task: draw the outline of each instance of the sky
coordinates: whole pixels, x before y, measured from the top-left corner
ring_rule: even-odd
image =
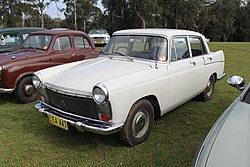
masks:
[[[56,7],[55,3],[53,3],[48,6],[50,7],[47,7],[44,11],[44,13],[49,15],[50,17],[55,18],[60,18],[64,19],[64,15],[63,12],[59,12]],[[57,5],[59,9],[67,7],[65,5],[65,4],[62,3],[62,0],[60,0],[57,4]],[[101,3],[101,0],[98,0],[98,2],[97,6],[103,10],[103,7]]]

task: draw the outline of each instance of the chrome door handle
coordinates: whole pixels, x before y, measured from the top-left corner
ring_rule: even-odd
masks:
[[[76,57],[77,55],[76,54],[72,54],[72,57]]]

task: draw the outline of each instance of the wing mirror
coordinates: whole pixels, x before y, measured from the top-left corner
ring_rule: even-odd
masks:
[[[244,90],[244,86],[245,82],[244,78],[240,76],[230,76],[227,81],[228,84],[239,89],[240,90]]]

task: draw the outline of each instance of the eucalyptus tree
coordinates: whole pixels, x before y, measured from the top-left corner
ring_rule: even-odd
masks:
[[[87,22],[92,22],[90,21],[95,20],[95,17],[98,17],[101,12],[101,10],[100,9],[96,7],[97,1],[98,0],[64,0],[65,5],[66,3],[66,7],[64,10],[64,14],[66,18],[67,22],[69,22],[73,23],[74,27],[74,29],[80,29],[86,32]]]
[[[19,4],[22,3],[21,0],[0,0],[0,27],[4,27],[9,26],[7,27],[16,26],[21,26],[21,22],[22,18],[21,8],[19,8]]]
[[[41,27],[44,28],[44,10],[53,2],[57,2],[60,0],[26,0],[25,1],[27,4],[31,4],[33,8],[34,9],[38,11],[39,11],[39,12],[41,19]]]
[[[215,2],[209,5],[209,23],[204,31],[204,32],[208,37],[214,41],[225,41],[232,40],[234,40],[229,38],[234,34],[236,29],[235,26],[235,21],[237,17],[237,10],[239,9],[241,2],[240,0],[216,0]]]

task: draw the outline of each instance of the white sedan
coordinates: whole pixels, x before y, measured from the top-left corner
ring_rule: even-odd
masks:
[[[211,98],[213,94],[215,82],[224,76],[224,56],[223,51],[210,52],[204,36],[196,32],[184,30],[158,29],[133,29],[131,30],[123,30],[115,32],[103,51],[98,58],[85,61],[72,63],[60,66],[50,68],[36,72],[33,77],[33,83],[39,91],[41,102],[35,105],[39,111],[48,115],[50,123],[66,130],[71,126],[76,127],[80,132],[87,131],[105,135],[119,132],[122,140],[126,145],[133,146],[139,144],[145,141],[151,132],[154,120],[193,98],[197,96],[202,100],[207,100]]]

